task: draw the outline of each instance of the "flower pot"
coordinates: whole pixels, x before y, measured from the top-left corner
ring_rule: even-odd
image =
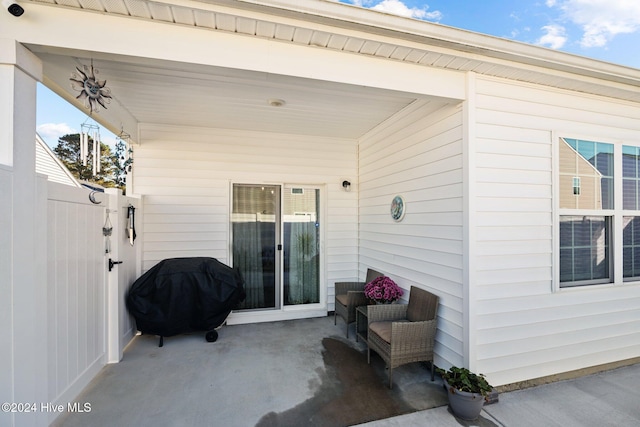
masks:
[[[445,380],[444,382],[447,392],[449,401],[449,405],[454,415],[463,420],[474,420],[478,418],[483,407],[485,400],[484,396],[479,393],[472,393],[459,390],[452,387]]]

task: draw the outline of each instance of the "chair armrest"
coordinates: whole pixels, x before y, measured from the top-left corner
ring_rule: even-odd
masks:
[[[383,304],[379,305],[368,305],[368,324],[374,322],[385,321],[402,320],[406,320],[406,314],[408,305],[404,304]]]
[[[335,282],[335,295],[345,294],[349,291],[364,291],[365,282]]]
[[[435,320],[411,322],[392,322],[391,341],[392,346],[393,348],[423,345],[423,343],[430,344],[432,348],[437,328],[437,319],[433,319]]]
[[[348,291],[347,294],[348,305],[350,306],[354,306],[354,307],[366,305],[368,304],[368,300],[365,295],[363,291]]]

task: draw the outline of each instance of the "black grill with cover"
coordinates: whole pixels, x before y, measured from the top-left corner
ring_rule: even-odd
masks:
[[[163,346],[163,337],[195,331],[206,331],[206,340],[213,343],[217,338],[217,328],[224,322],[232,310],[245,299],[244,282],[239,272],[213,258],[202,257],[172,258],[161,261],[136,280],[129,289],[126,298],[126,305],[130,314],[135,318],[137,329],[144,334],[160,335],[160,346]]]

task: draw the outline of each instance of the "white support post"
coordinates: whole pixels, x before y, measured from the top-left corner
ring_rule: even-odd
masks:
[[[12,176],[2,203],[10,206],[9,224],[2,224],[2,233],[8,233],[9,248],[2,251],[0,278],[0,363],[0,402],[19,403],[33,402],[39,404],[47,401],[47,368],[46,303],[47,299],[46,266],[46,235],[40,222],[46,220],[46,191],[42,183],[38,181],[35,170],[36,84],[42,80],[42,65],[39,59],[15,40],[9,39],[0,39],[0,135],[0,163]],[[22,413],[0,412],[0,426],[47,426],[47,414],[38,409],[36,413]]]

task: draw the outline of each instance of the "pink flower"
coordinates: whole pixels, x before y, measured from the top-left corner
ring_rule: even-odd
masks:
[[[403,290],[390,278],[386,276],[381,276],[373,280],[365,285],[364,290],[365,296],[370,299],[380,302],[391,302],[395,301],[403,295]]]

